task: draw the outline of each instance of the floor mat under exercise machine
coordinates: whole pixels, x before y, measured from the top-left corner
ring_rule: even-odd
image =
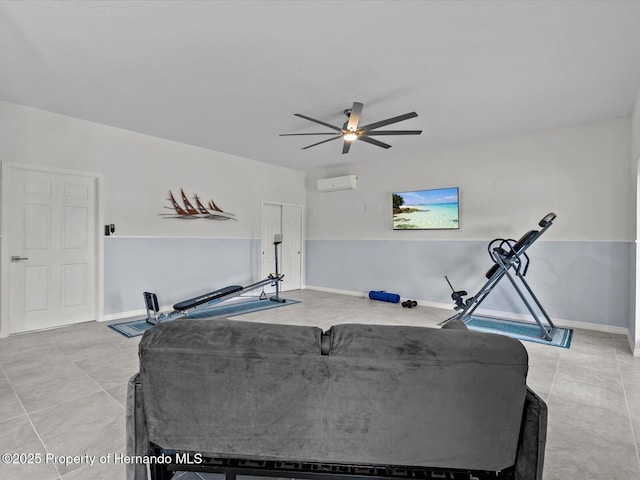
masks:
[[[545,340],[541,334],[540,328],[536,323],[486,317],[473,315],[463,321],[470,330],[491,333],[502,334],[520,340],[532,342],[564,348],[570,348],[571,341],[573,330],[571,329],[557,327],[554,329],[551,341]]]
[[[218,317],[222,316],[227,317],[263,310],[300,303],[299,301],[287,299],[285,303],[274,302],[267,299],[261,301],[257,298],[248,300],[244,297],[239,301],[228,301],[229,303],[218,304],[210,308],[201,310],[197,312],[187,315],[186,318],[199,319],[204,319]],[[154,326],[146,321],[146,319],[135,320],[108,325],[108,327],[123,335],[128,338],[142,335],[145,331]]]

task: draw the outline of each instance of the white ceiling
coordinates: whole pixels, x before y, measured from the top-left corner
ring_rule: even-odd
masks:
[[[640,1],[456,1],[257,1],[0,1],[0,99],[270,163],[303,170],[372,160],[393,159],[426,151],[542,130],[593,122],[631,114],[640,85]],[[341,154],[340,140],[305,150],[299,148],[327,137],[281,137],[277,134],[325,131],[324,127],[293,116],[297,112],[340,126],[345,119],[342,112],[356,100],[364,103],[362,122],[369,123],[414,110],[419,116],[392,127],[424,130],[421,136],[376,137],[393,145],[389,151],[357,141],[346,156]]]

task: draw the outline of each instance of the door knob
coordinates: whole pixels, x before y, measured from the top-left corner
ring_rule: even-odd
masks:
[[[11,256],[11,261],[14,262],[25,261],[29,259],[28,257],[15,256]]]

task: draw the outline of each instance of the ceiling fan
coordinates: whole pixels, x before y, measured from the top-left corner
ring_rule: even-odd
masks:
[[[347,154],[353,141],[358,140],[387,149],[392,146],[371,137],[375,136],[392,135],[418,135],[423,132],[420,130],[376,130],[379,128],[406,120],[412,118],[417,117],[417,112],[412,112],[408,113],[362,126],[359,125],[363,104],[358,102],[354,102],[352,108],[344,110],[344,114],[349,118],[342,127],[343,128],[297,113],[293,115],[323,125],[335,131],[333,132],[311,133],[302,133],[280,134],[280,136],[330,135],[333,137],[302,148],[306,149],[334,140],[343,138],[343,146],[342,153]]]

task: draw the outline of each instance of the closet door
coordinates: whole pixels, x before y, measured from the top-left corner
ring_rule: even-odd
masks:
[[[281,286],[282,290],[296,290],[301,288],[301,270],[302,264],[301,260],[302,238],[302,208],[297,206],[282,205],[282,220],[281,224],[283,241],[280,253],[282,258],[281,263],[281,271],[285,275]]]
[[[273,243],[275,234],[282,234],[282,242],[278,248],[278,271],[285,276],[279,287],[283,291],[301,289],[302,249],[302,206],[267,203],[263,203],[262,216],[261,263],[262,278],[266,278],[269,273],[275,273],[275,251]],[[264,290],[270,292],[275,291],[275,287],[269,287]]]

